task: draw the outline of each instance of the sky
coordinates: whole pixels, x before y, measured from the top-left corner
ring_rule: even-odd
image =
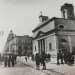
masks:
[[[9,32],[11,31],[9,30],[12,30],[14,34],[19,35],[28,35],[32,36],[32,30],[39,24],[39,20],[38,15],[39,17],[41,10],[42,12],[42,14],[48,16],[50,17],[48,18],[55,17],[61,17],[61,13],[60,8],[64,3],[72,3],[75,8],[75,0],[0,0],[0,52],[2,52],[4,48],[5,43]]]

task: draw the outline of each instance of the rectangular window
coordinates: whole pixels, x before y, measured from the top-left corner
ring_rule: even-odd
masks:
[[[36,45],[35,47],[35,52],[36,50]]]
[[[52,45],[53,44],[49,43],[49,50],[52,50]]]

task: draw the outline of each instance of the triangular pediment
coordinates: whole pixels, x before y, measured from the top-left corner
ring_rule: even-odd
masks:
[[[45,35],[45,33],[41,31],[39,31],[35,37],[37,38],[41,36]]]

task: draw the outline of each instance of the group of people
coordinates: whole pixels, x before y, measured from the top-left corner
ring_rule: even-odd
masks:
[[[40,65],[42,65],[44,67],[41,69],[46,70],[46,55],[43,51],[41,55],[38,53],[37,52],[35,57],[36,65],[36,69],[39,70],[40,69]]]
[[[16,56],[14,55],[6,55],[8,54],[4,55],[4,66],[7,67],[7,66],[10,67],[12,66],[13,68],[16,63]]]
[[[70,52],[66,50],[59,50],[57,53],[57,64],[65,64],[63,63],[71,65],[74,64],[74,55]]]

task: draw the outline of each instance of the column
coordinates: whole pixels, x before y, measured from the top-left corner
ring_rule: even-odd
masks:
[[[68,39],[69,43],[70,52],[72,52],[72,47],[71,40],[71,36],[68,35]]]

